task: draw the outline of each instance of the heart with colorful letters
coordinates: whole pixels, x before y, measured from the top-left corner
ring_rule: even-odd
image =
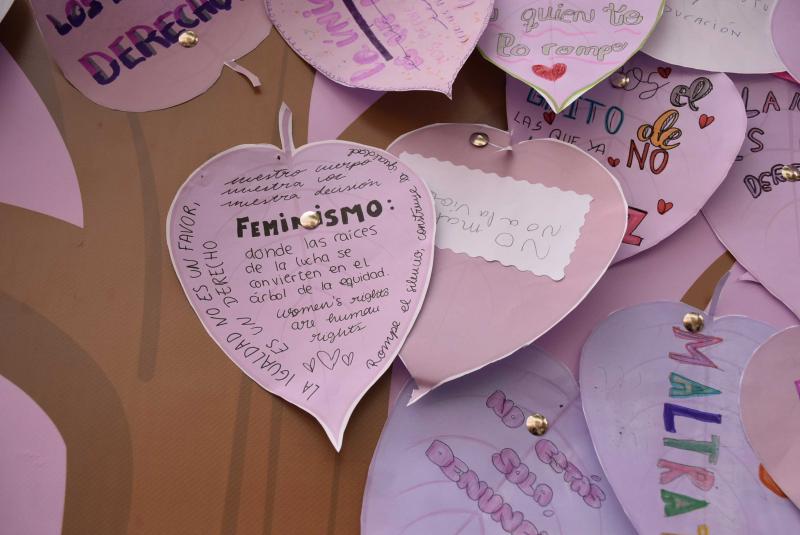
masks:
[[[709,532],[742,535],[800,530],[800,512],[789,501],[779,497],[762,482],[759,473],[760,462],[747,441],[739,416],[739,390],[743,371],[754,350],[776,331],[773,327],[743,316],[715,317],[681,303],[657,302],[634,306],[615,313],[598,325],[583,347],[580,368],[580,385],[584,411],[597,454],[617,497],[639,533],[696,533],[702,525]],[[704,324],[699,331],[688,331],[683,319],[687,313],[704,314]]]
[[[403,533],[407,535],[503,533],[565,535],[632,535],[636,533],[622,510],[599,466],[581,410],[578,385],[569,370],[540,350],[530,346],[476,374],[449,383],[413,405],[406,406],[412,387],[405,388],[390,414],[374,453],[365,488],[361,519],[361,534],[370,535]],[[526,418],[535,412],[545,416],[549,424],[544,436],[533,437],[526,428]]]
[[[413,131],[396,140],[388,149],[424,179],[435,196],[437,215],[436,260],[427,301],[400,355],[418,386],[411,399],[415,400],[438,385],[477,370],[516,351],[544,334],[580,303],[603,274],[617,250],[626,226],[626,206],[617,182],[603,166],[580,149],[552,139],[520,143],[509,150],[509,133],[480,124],[437,124]],[[488,145],[478,148],[468,141],[478,131],[488,139]],[[547,306],[534,306],[530,303],[547,303]]]
[[[733,80],[739,90],[747,111],[747,138],[725,181],[703,208],[703,213],[722,242],[742,266],[796,315],[800,315],[800,288],[791,266],[800,265],[800,228],[797,217],[800,206],[800,181],[793,181],[784,176],[784,166],[800,170],[800,153],[796,141],[796,134],[800,129],[800,115],[796,111],[797,85],[772,76],[734,76]]]
[[[560,113],[584,93],[610,75],[635,54],[645,41],[661,15],[665,0],[629,0],[621,4],[609,3],[605,6],[594,0],[573,0],[566,5],[548,0],[495,0],[494,13],[478,44],[479,50],[486,59],[541,94],[553,110]]]
[[[354,143],[335,141],[314,143],[295,149],[291,137],[291,114],[284,105],[280,114],[281,149],[271,145],[241,145],[217,155],[194,172],[179,190],[172,205],[167,224],[168,245],[175,270],[189,300],[205,329],[230,359],[262,387],[311,413],[320,423],[337,449],[341,448],[343,431],[356,403],[393,361],[413,324],[426,294],[433,258],[434,210],[430,193],[420,178],[397,158],[382,150]]]
[[[507,77],[507,119],[514,143],[528,139],[555,138],[570,142],[597,158],[620,182],[630,209],[628,230],[615,260],[619,261],[655,246],[695,216],[724,180],[745,138],[746,117],[739,93],[730,78],[722,73],[703,73],[673,66],[665,79],[662,63],[640,53],[626,63],[619,72],[629,81],[624,88],[615,87],[610,81],[603,82],[571,104],[564,113],[552,118],[545,99],[520,81]],[[657,205],[659,214],[669,213],[669,217],[658,217],[654,209]],[[700,166],[704,170],[699,176],[696,171]]]

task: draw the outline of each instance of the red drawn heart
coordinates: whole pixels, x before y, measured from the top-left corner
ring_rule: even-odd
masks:
[[[543,113],[543,117],[545,121],[549,124],[552,124],[556,117],[556,113],[552,111],[547,111]]]
[[[663,199],[659,199],[658,203],[657,204],[657,209],[658,213],[662,215],[671,210],[674,206],[672,202],[667,202]]]
[[[613,167],[617,167],[619,164],[621,159],[617,158],[608,157],[607,160],[609,164]]]
[[[714,122],[715,118],[713,115],[711,116],[702,113],[699,119],[699,125],[701,129],[703,129]]]
[[[557,63],[550,67],[540,64],[533,65],[532,70],[535,75],[550,81],[555,81],[562,77],[567,72],[567,65],[563,63]]]
[[[671,73],[672,69],[669,67],[659,67],[658,66],[657,71],[662,78],[668,78]]]

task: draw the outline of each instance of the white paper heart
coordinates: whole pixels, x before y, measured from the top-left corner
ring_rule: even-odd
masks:
[[[476,373],[443,386],[413,405],[405,406],[412,389],[407,386],[391,413],[375,452],[367,480],[362,510],[362,534],[367,535],[403,535],[512,533],[519,535],[631,535],[635,533],[604,477],[592,447],[580,405],[578,385],[567,368],[536,348],[529,347]],[[543,414],[548,420],[547,432],[538,438],[529,433],[524,422],[533,411]]]
[[[775,331],[769,325],[741,316],[714,318],[712,313],[706,314],[702,331],[689,333],[683,325],[684,314],[703,312],[678,302],[658,302],[639,305],[614,313],[594,331],[583,348],[580,381],[584,410],[595,448],[617,497],[639,533],[662,533],[747,535],[780,532],[796,533],[800,528],[800,512],[788,501],[775,495],[759,478],[759,461],[747,441],[739,417],[739,388],[743,370],[754,349]]]
[[[315,143],[294,149],[291,139],[291,114],[284,105],[279,118],[283,150],[271,145],[245,145],[233,148],[209,160],[190,176],[173,201],[167,224],[168,246],[179,280],[204,327],[231,360],[262,387],[311,413],[321,424],[336,448],[340,450],[344,428],[355,406],[366,391],[391,364],[414,321],[426,292],[432,263],[434,233],[432,200],[424,182],[388,152],[359,144],[335,141]]]

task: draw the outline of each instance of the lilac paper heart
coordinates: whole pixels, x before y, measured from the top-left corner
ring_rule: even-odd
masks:
[[[755,351],[744,372],[741,388],[741,417],[749,442],[773,479],[779,487],[796,505],[800,505],[800,327],[795,326],[775,334]]]
[[[789,73],[796,79],[800,78],[800,55],[794,35],[800,22],[800,6],[795,0],[777,0],[773,11],[771,23],[771,36],[777,54]]]
[[[51,116],[28,79],[5,48],[0,45],[0,94],[4,97],[0,101],[0,115],[2,122],[0,133],[0,159],[3,165],[3,175],[0,179],[0,201],[54,217],[83,228],[83,205],[76,173],[63,139]]]
[[[539,140],[517,144],[509,151],[509,133],[484,125],[440,124],[419,129],[396,140],[389,149],[426,181],[437,199],[437,256],[431,288],[423,310],[400,355],[419,387],[411,398],[415,400],[439,384],[478,369],[508,355],[544,334],[581,302],[607,268],[618,247],[625,228],[626,206],[616,180],[595,160],[575,147],[553,140]],[[489,144],[481,147],[468,142],[475,132],[481,132]]]
[[[773,48],[770,38],[770,18],[775,1],[755,0],[751,1],[709,0],[667,0],[661,20],[642,48],[643,52],[662,61],[691,68],[734,73],[769,73],[785,70]]]
[[[800,320],[782,303],[765,289],[758,281],[752,279],[752,275],[746,272],[740,264],[736,263],[731,269],[728,277],[722,286],[717,307],[717,315],[721,316],[730,315],[743,315],[769,324],[780,329],[800,324]]]
[[[619,68],[640,48],[661,15],[664,0],[635,0],[622,3],[599,3],[593,0],[575,0],[566,5],[545,0],[496,0],[494,14],[478,45],[483,56],[515,78],[536,89],[556,112],[560,112],[581,95]]]
[[[703,209],[703,213],[720,239],[741,265],[789,308],[796,315],[800,314],[800,287],[788,266],[800,265],[800,230],[797,219],[797,212],[800,207],[800,182],[789,182],[782,176],[782,169],[786,164],[800,168],[800,150],[796,146],[796,132],[800,131],[800,116],[796,109],[800,94],[796,85],[774,77],[737,76],[732,79],[741,92],[748,113],[747,138],[725,181]]]
[[[0,524],[6,534],[61,535],[67,473],[67,453],[64,441],[55,425],[41,407],[23,391],[4,377],[0,376],[0,469],[3,478],[0,484]]]
[[[175,106],[203,93],[218,79],[224,64],[251,78],[251,82],[257,85],[257,79],[233,61],[253,50],[269,33],[271,26],[259,0],[175,0],[171,2],[160,0],[111,1],[105,0],[32,0],[37,22],[50,53],[70,82],[88,98],[100,105],[124,111],[147,111]],[[196,44],[186,47],[179,43],[179,35],[189,30],[197,35]]]
[[[414,405],[396,404],[382,433],[371,464],[364,495],[361,526],[363,535],[400,535],[514,533],[520,535],[568,535],[583,534],[634,535],[634,531],[602,474],[581,413],[578,386],[568,369],[539,350],[527,347],[505,360],[491,365],[480,372],[449,383]],[[548,431],[538,438],[528,432],[524,420],[535,411],[548,418]],[[408,400],[411,388],[406,389],[400,399]]]
[[[400,0],[264,0],[270,19],[289,45],[312,66],[332,80],[346,86],[383,91],[434,90],[450,96],[455,77],[474,48],[488,21],[492,5],[491,0],[464,2],[454,0],[426,1],[416,5]]]
[[[415,319],[427,290],[433,254],[433,206],[426,185],[406,166],[385,151],[354,143],[333,141],[310,144],[295,150],[291,142],[291,113],[282,106],[280,127],[283,150],[271,145],[243,145],[219,154],[196,170],[176,194],[167,223],[168,244],[175,269],[192,306],[209,334],[232,360],[260,386],[309,412],[319,421],[338,451],[341,447],[343,431],[356,403],[392,362]]]
[[[796,532],[800,529],[800,511],[765,487],[759,476],[759,462],[746,440],[739,416],[739,388],[742,372],[754,349],[775,332],[773,327],[745,317],[735,316],[716,318],[706,313],[704,328],[696,334],[685,330],[682,319],[687,312],[702,313],[682,303],[658,302],[639,305],[615,313],[597,327],[583,348],[580,381],[584,411],[595,448],[618,499],[639,533],[723,533],[727,535],[750,535],[755,533]]]
[[[549,110],[543,98],[524,84],[511,78],[507,79],[507,115],[513,142],[549,137],[572,143],[598,159],[620,182],[629,205],[629,227],[615,261],[624,259],[656,245],[696,215],[725,178],[745,136],[746,117],[737,89],[726,75],[721,73],[704,73],[666,65],[639,53],[620,69],[630,82],[622,89],[607,81],[600,84],[574,102],[565,112],[557,116]],[[702,166],[703,173],[696,172]]]

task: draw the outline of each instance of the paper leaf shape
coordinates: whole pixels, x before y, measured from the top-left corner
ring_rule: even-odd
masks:
[[[784,70],[783,64],[775,53],[770,37],[771,12],[775,2],[757,0],[747,2],[723,0],[666,0],[662,18],[642,49],[647,54],[662,61],[690,68],[737,73],[770,73]]]
[[[323,141],[338,138],[341,133],[384,94],[383,92],[363,89],[349,88],[333,82],[323,75],[317,72],[314,79],[309,110],[308,129],[308,138],[309,142]]]
[[[382,433],[371,464],[364,495],[361,532],[365,535],[403,535],[512,533],[528,535],[563,535],[586,534],[631,535],[635,534],[604,477],[592,447],[580,407],[578,387],[568,369],[537,349],[528,348],[479,372],[443,386],[412,406],[396,404]],[[526,430],[525,419],[535,411],[546,416],[550,425],[546,434],[537,438]],[[408,387],[400,398],[407,401],[411,393]]]
[[[143,0],[116,2],[93,0],[31,0],[41,30],[50,53],[70,82],[88,98],[100,105],[119,110],[140,112],[171,107],[191,99],[205,92],[218,78],[224,65],[252,51],[269,33],[271,26],[259,0],[213,0],[166,5],[162,0]],[[180,33],[193,31],[198,38],[195,46],[185,47],[179,43]]]
[[[7,534],[61,535],[67,472],[66,446],[57,428],[44,411],[24,391],[0,375],[0,471],[2,478],[0,485],[0,523]]]
[[[597,327],[583,348],[580,381],[584,411],[595,448],[616,495],[639,533],[720,533],[742,535],[780,530],[793,532],[800,530],[800,511],[766,487],[759,477],[759,462],[746,440],[739,416],[739,386],[743,370],[753,351],[775,331],[772,327],[746,317],[734,316],[715,318],[706,313],[704,329],[696,333],[686,331],[681,320],[687,312],[702,312],[680,303],[660,302],[642,304],[615,313]]]
[[[0,93],[3,97],[0,101],[0,115],[2,122],[0,129],[0,160],[3,166],[3,172],[0,178],[0,201],[57,218],[83,228],[83,206],[76,174],[70,157],[61,135],[47,109],[25,75],[5,48],[0,45]]]
[[[434,232],[434,208],[426,185],[406,166],[385,151],[354,143],[334,141],[315,143],[294,149],[291,139],[291,114],[285,106],[281,110],[281,149],[271,145],[241,145],[217,155],[194,172],[178,192],[167,221],[168,243],[173,264],[189,300],[207,331],[231,360],[262,387],[311,413],[321,424],[338,451],[341,446],[344,429],[354,407],[366,391],[391,364],[414,321],[426,292],[432,264]]]
[[[791,0],[776,0],[771,23],[771,35],[776,52],[790,75],[796,79],[800,78],[800,50],[798,50],[797,42],[793,35],[800,22],[800,4]]]
[[[495,13],[479,43],[480,50],[485,58],[541,94],[553,110],[560,112],[580,96],[623,65],[642,45],[661,15],[664,0],[635,0],[620,4],[613,2],[605,4],[590,0],[575,0],[566,6],[546,0],[496,0]]]
[[[301,57],[330,79],[345,86],[384,91],[431,90],[450,95],[455,77],[474,48],[488,21],[492,5],[492,0],[424,2],[415,7],[402,0],[264,0],[270,18],[286,41]]]
[[[388,150],[406,162],[429,184],[437,202],[437,255],[430,293],[419,319],[400,354],[419,388],[411,399],[415,400],[435,386],[480,368],[510,354],[538,338],[556,324],[582,300],[606,270],[619,245],[625,229],[626,206],[616,180],[599,163],[577,148],[551,139],[522,142],[509,151],[510,134],[481,124],[442,124],[425,127],[400,137]],[[483,132],[490,144],[479,148],[468,142],[474,132]],[[559,212],[556,216],[543,217],[551,210]]]
[[[800,98],[800,86],[773,77],[736,76],[734,82],[741,92],[748,113],[747,138],[727,178],[703,209],[703,213],[720,239],[736,258],[738,262],[796,315],[800,314],[800,286],[786,267],[800,263],[800,226],[797,219],[797,212],[800,208],[800,182],[787,181],[781,170],[786,165],[800,167],[800,152],[795,141],[796,132],[800,131],[800,114],[797,109]]]
[[[771,294],[740,265],[736,263],[731,269],[728,276],[721,289],[717,312],[719,316],[732,315],[744,315],[769,324],[780,329],[800,324],[800,320],[782,303]]]
[[[744,372],[741,390],[741,416],[748,440],[771,477],[779,487],[796,505],[800,504],[800,327],[795,326],[775,334],[755,351]]]
[[[639,53],[620,70],[630,79],[626,87],[618,89],[606,80],[574,102],[564,113],[555,116],[541,96],[524,84],[511,78],[507,80],[507,116],[513,142],[548,137],[572,143],[596,158],[619,180],[629,206],[627,231],[615,261],[620,261],[656,245],[696,215],[725,178],[743,142],[746,128],[746,116],[738,91],[729,78],[723,73],[705,73],[671,67]]]

